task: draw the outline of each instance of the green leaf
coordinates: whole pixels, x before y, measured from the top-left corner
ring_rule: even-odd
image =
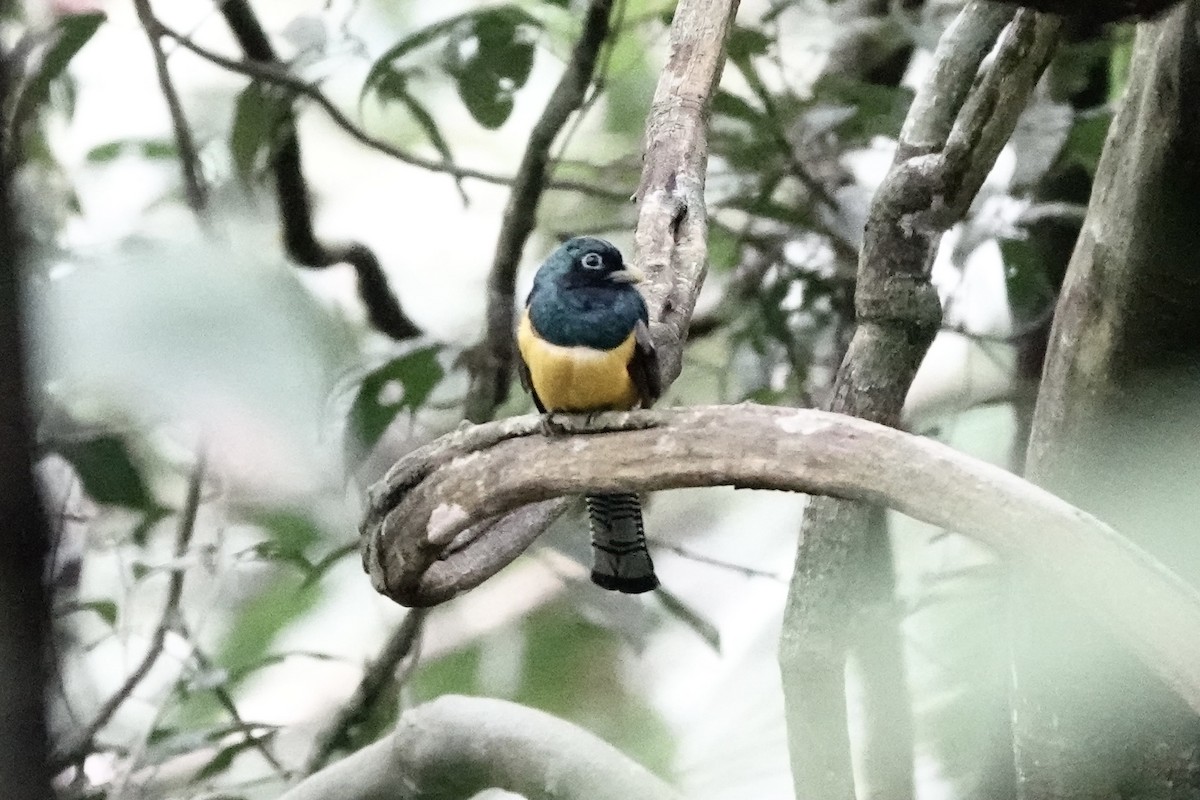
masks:
[[[52,82],[64,73],[72,59],[94,35],[106,18],[103,12],[98,11],[64,16],[56,22],[51,42],[47,47],[36,71],[26,80],[16,104],[13,118],[18,126],[31,116],[35,108],[47,100]]]
[[[444,65],[448,73],[455,78],[460,97],[475,120],[486,128],[497,129],[507,120],[514,106],[515,91],[524,86],[531,71],[535,53],[534,42],[524,34],[531,18],[525,13],[514,13],[512,9],[499,8],[482,11],[473,19],[469,28],[457,30],[447,43]]]
[[[1043,316],[1053,302],[1055,293],[1046,274],[1044,264],[1033,244],[1029,240],[1015,239],[999,239],[999,244],[1005,267],[1006,287],[1014,323],[1019,327]]]
[[[94,163],[107,163],[135,149],[143,157],[149,159],[161,159],[174,158],[178,151],[172,142],[165,140],[147,139],[143,140],[133,139],[124,139],[111,141],[92,148],[85,156],[88,161]]]
[[[741,65],[749,61],[750,57],[766,54],[772,40],[760,30],[735,25],[730,32],[727,42],[727,57],[736,64]]]
[[[271,647],[279,633],[313,607],[320,596],[316,585],[299,582],[294,574],[275,572],[273,576],[266,579],[260,591],[239,609],[214,661],[231,674],[241,673],[260,661]]]
[[[404,410],[416,411],[426,400],[445,373],[437,358],[440,346],[429,346],[406,354],[369,373],[362,382],[353,402],[349,416],[347,447],[356,454],[369,452],[399,413]]]
[[[227,684],[236,684],[242,681],[251,674],[268,667],[282,663],[293,658],[305,658],[317,661],[342,662],[347,661],[342,657],[314,651],[291,651],[267,655],[258,661],[228,674]]]
[[[253,510],[245,515],[248,521],[266,531],[272,536],[272,541],[279,552],[301,554],[309,547],[324,538],[324,532],[310,517],[301,511],[285,509]]]
[[[1103,148],[1106,141],[1113,114],[1107,110],[1093,112],[1079,114],[1069,133],[1061,151],[1060,158],[1064,165],[1076,165],[1086,170],[1089,175],[1094,177]]]
[[[126,150],[126,143],[122,141],[112,141],[92,148],[86,155],[86,160],[95,163],[102,163],[114,160]]]
[[[713,100],[713,111],[715,115],[734,119],[753,124],[762,124],[764,114],[747,101],[739,96],[719,88]]]
[[[78,474],[87,494],[98,503],[148,510],[154,507],[154,500],[134,460],[124,439],[114,434],[103,434],[87,440],[64,442],[57,447],[58,452],[71,463]]]
[[[238,96],[235,107],[235,114],[230,137],[230,148],[237,174],[246,183],[252,182],[259,171],[264,168],[279,142],[279,135],[290,116],[291,97],[269,88],[256,81],[250,83]]]
[[[708,261],[710,268],[716,272],[730,272],[737,266],[740,255],[740,239],[725,227],[712,226],[709,231],[708,244]]]
[[[173,142],[166,140],[160,140],[150,139],[139,142],[139,148],[143,157],[150,159],[168,159],[175,158],[178,152],[176,146]]]
[[[376,92],[381,99],[399,102],[404,106],[444,160],[449,162],[454,160],[448,143],[441,134],[434,117],[422,103],[409,91],[407,86],[408,76],[404,73],[389,68],[375,86]]]
[[[848,112],[832,126],[845,143],[865,142],[878,135],[895,136],[900,131],[912,99],[912,92],[904,88],[870,83],[831,73],[822,77],[813,89],[816,99],[815,108],[844,107]]]
[[[111,600],[96,600],[79,603],[71,610],[86,610],[94,612],[112,628],[116,625],[118,610],[117,604]]]
[[[260,740],[272,734],[248,736],[221,749],[216,756],[197,772],[193,779],[194,782],[200,782],[224,773],[233,763],[237,756],[250,749],[255,748]]]
[[[457,29],[475,21],[478,17],[491,14],[504,14],[512,17],[527,25],[539,26],[537,19],[519,7],[511,5],[501,5],[482,10],[476,9],[439,21],[399,41],[383,53],[372,65],[363,84],[362,95],[374,89],[377,82],[383,79],[387,72],[392,70],[394,63],[409,53],[448,35]]]

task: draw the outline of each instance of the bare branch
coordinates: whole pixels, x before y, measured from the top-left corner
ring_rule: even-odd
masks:
[[[416,662],[415,652],[420,638],[424,616],[423,610],[414,610],[409,612],[385,642],[378,656],[365,671],[355,692],[326,728],[317,735],[312,753],[305,764],[302,774],[306,776],[316,772],[325,766],[337,748],[345,745],[348,734],[379,701],[386,687],[398,679],[396,673],[398,666],[407,658],[410,666]]]
[[[659,778],[595,736],[562,719],[510,702],[488,698],[445,696],[404,713],[394,733],[318,773],[284,794],[281,800],[437,800],[449,797],[471,797],[488,788],[502,789],[535,800],[679,800],[679,796]]]
[[[349,264],[356,272],[359,293],[372,326],[398,341],[420,336],[421,331],[404,312],[377,257],[371,249],[359,242],[327,243],[316,238],[309,190],[303,174],[302,157],[293,114],[289,106],[287,118],[282,122],[281,139],[272,157],[271,168],[275,179],[277,199],[287,254],[300,266],[321,269],[343,263]],[[264,29],[246,0],[226,0],[219,5],[219,10],[248,59],[286,72],[286,68],[279,60]]]
[[[645,292],[650,313],[651,329],[659,354],[663,386],[670,384],[682,369],[682,351],[690,320],[707,268],[707,215],[704,192],[708,153],[707,126],[711,100],[718,84],[725,60],[725,42],[738,7],[738,0],[680,0],[671,27],[668,59],[658,83],[647,123],[644,151],[644,165],[637,194],[640,205],[635,235],[634,264],[646,274]]]
[[[175,539],[174,558],[169,580],[167,596],[162,613],[143,658],[121,686],[101,707],[91,721],[72,739],[53,753],[50,759],[51,771],[57,773],[66,767],[79,762],[87,755],[98,732],[106,725],[122,704],[126,702],[157,661],[163,650],[167,635],[178,627],[180,604],[186,571],[183,563],[194,532],[199,506],[205,468],[204,458],[200,455],[192,472],[184,505],[181,511]]]
[[[403,458],[373,490],[363,533],[373,544],[369,570],[376,589],[402,603],[419,602],[422,576],[441,556],[443,568],[468,582],[477,564],[456,559],[479,543],[453,555],[445,552],[465,529],[518,507],[566,494],[667,489],[717,485],[804,492],[885,505],[925,522],[970,536],[1083,605],[1135,652],[1194,708],[1200,710],[1200,594],[1099,520],[1011,473],[936,442],[866,420],[830,412],[745,404],[600,414],[594,423],[566,417],[561,424],[576,435],[545,437],[538,415],[515,417],[451,433]]]
[[[537,209],[544,191],[549,168],[551,147],[573,113],[583,106],[601,48],[608,35],[612,0],[591,0],[584,18],[582,29],[563,74],[530,134],[530,138],[513,182],[487,284],[487,305],[484,338],[471,355],[471,381],[466,400],[465,417],[475,423],[492,419],[496,408],[506,399],[511,382],[514,351],[514,301],[516,275],[524,245],[535,226]]]
[[[161,45],[161,36],[154,26],[154,17],[149,0],[135,0],[134,5],[140,22],[146,33],[154,58],[158,81],[170,115],[187,200],[194,213],[203,220],[207,210],[207,188],[200,170],[197,148],[178,94],[171,79],[166,56]]]

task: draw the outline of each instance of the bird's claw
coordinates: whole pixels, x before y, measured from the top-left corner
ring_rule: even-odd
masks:
[[[569,427],[560,417],[556,412],[549,412],[542,416],[541,427],[543,435],[549,437],[566,435],[570,433]]]

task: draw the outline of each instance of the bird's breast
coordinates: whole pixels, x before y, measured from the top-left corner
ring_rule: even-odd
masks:
[[[581,346],[559,346],[546,341],[537,334],[527,313],[522,316],[518,332],[518,345],[521,356],[528,369],[533,389],[546,409],[552,411],[626,410],[637,405],[638,395],[627,370],[636,345],[632,333],[621,343],[610,351]]]

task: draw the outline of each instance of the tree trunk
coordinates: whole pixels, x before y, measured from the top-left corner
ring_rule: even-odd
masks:
[[[1195,215],[1200,184],[1200,47],[1197,37],[1200,4],[1192,0],[1139,31],[1128,90],[1114,123],[1098,171],[1089,210],[1058,304],[1030,441],[1027,473],[1035,481],[1115,525],[1194,583],[1200,575],[1200,540],[1194,535],[1200,520],[1193,501],[1200,474],[1196,432],[1200,403],[1200,226]],[[1017,581],[1014,599],[1014,734],[1022,800],[1057,800],[1061,798],[1191,798],[1200,793],[1200,726],[1196,717],[1125,651],[1083,618],[1082,612],[1028,581]]]
[[[0,616],[0,796],[8,800],[40,800],[52,797],[47,772],[47,740],[44,705],[48,619],[43,582],[43,563],[46,543],[45,530],[33,482],[30,427],[27,414],[20,275],[24,263],[20,255],[20,236],[10,197],[10,175],[0,166],[0,606],[4,611]],[[4,52],[0,49],[0,106],[7,107],[8,67]],[[0,152],[8,152],[7,130],[0,131]]]

